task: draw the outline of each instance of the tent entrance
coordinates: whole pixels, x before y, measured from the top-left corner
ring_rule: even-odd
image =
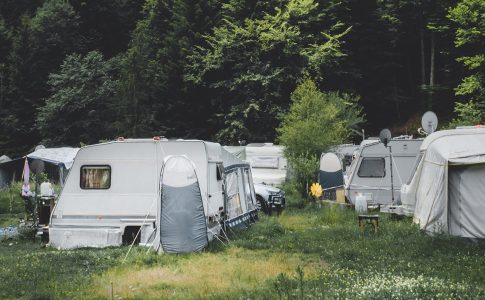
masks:
[[[450,234],[466,237],[485,237],[485,198],[482,196],[485,195],[485,164],[474,164],[476,165],[454,166],[450,166],[448,176],[448,199],[449,203],[448,207],[449,229]]]
[[[170,156],[165,159],[161,180],[161,199],[160,222],[160,241],[164,252],[171,253],[185,253],[199,251],[206,247],[208,242],[206,219],[199,184],[195,170],[195,166],[191,160],[184,156]]]

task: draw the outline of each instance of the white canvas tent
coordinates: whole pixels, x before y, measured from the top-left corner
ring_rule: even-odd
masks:
[[[468,128],[439,131],[431,134],[423,142],[420,149],[420,160],[413,177],[409,184],[403,187],[401,192],[403,205],[410,210],[414,210],[414,220],[419,224],[421,229],[431,232],[443,232],[459,236],[481,238],[485,238],[485,128]]]
[[[398,204],[400,200],[400,189],[402,184],[405,184],[412,174],[414,163],[419,152],[419,148],[423,140],[421,139],[399,138],[393,138],[387,145],[392,148],[393,191],[391,191],[391,159],[389,148],[387,148],[378,140],[372,139],[362,141],[361,145],[355,153],[355,157],[349,169],[346,177],[345,188],[346,197],[350,203],[354,204],[357,196],[360,195],[364,196],[369,204],[392,205],[392,196],[391,192],[394,194],[395,204]]]
[[[116,246],[137,237],[139,244],[163,250],[160,244],[164,240],[160,235],[160,215],[164,203],[173,202],[173,197],[162,203],[162,194],[161,185],[176,187],[167,177],[162,177],[162,167],[166,158],[172,155],[185,155],[195,166],[195,172],[200,190],[208,241],[220,232],[220,224],[224,210],[222,148],[219,144],[195,140],[170,141],[155,139],[127,139],[82,147],[77,154],[58,201],[52,213],[49,231],[50,244],[57,248],[97,247]],[[189,177],[186,164],[180,163],[180,171]],[[180,214],[171,215],[182,223],[185,219]],[[174,175],[177,170],[170,170]],[[186,251],[179,247],[180,252]],[[194,245],[189,245],[188,250]]]

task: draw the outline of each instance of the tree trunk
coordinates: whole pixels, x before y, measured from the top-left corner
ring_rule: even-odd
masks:
[[[430,79],[429,84],[431,88],[434,86],[434,81],[435,63],[435,36],[434,32],[431,32],[431,40],[430,49],[431,53],[430,58]]]
[[[421,82],[422,86],[424,86],[426,85],[425,72],[425,54],[424,35],[424,29],[421,29],[420,32],[420,49],[421,67]]]
[[[429,104],[428,102],[429,109],[432,109],[433,99],[434,89],[433,91],[434,83],[435,63],[435,36],[434,32],[431,32],[430,51],[430,68],[429,87],[430,91],[429,92]]]

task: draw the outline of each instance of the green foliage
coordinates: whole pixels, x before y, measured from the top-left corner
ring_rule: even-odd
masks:
[[[485,104],[485,56],[484,52],[485,46],[485,2],[481,0],[462,0],[453,8],[449,12],[448,18],[457,24],[455,35],[455,46],[464,49],[464,56],[457,58],[457,61],[461,62],[468,71],[467,74],[455,90],[455,94],[466,98],[475,102]]]
[[[0,190],[0,214],[10,214],[8,215],[16,214],[16,215],[25,213],[25,208],[24,201],[20,194],[22,183],[20,182],[15,182],[1,189]]]
[[[282,116],[289,109],[291,93],[304,78],[312,78],[320,89],[341,91],[339,98],[348,94],[361,95],[363,109],[369,121],[365,126],[367,132],[375,134],[384,127],[402,128],[401,133],[406,133],[406,126],[401,125],[418,110],[433,109],[444,119],[450,119],[455,99],[453,88],[461,103],[471,101],[481,105],[484,98],[484,6],[482,0],[414,0],[410,1],[334,0],[325,1],[307,0],[227,0],[223,1],[181,0],[126,0],[120,1],[50,0],[44,1],[2,0],[0,7],[0,152],[16,156],[26,153],[43,140],[58,144],[76,145],[83,142],[111,139],[116,135],[142,137],[157,135],[215,140],[225,143],[273,141]],[[71,118],[81,128],[71,136],[62,131],[66,120],[52,121],[49,127],[60,134],[53,138],[50,130],[40,130],[36,123],[44,117],[41,112],[47,110],[45,100],[58,96],[49,83],[49,74],[61,75],[63,62],[72,55],[84,56],[93,51],[101,52],[107,65],[113,58],[117,84],[110,95],[94,109],[107,118],[86,122],[85,111]],[[94,99],[90,88],[82,88],[76,97]],[[82,135],[82,141],[74,140],[75,135]],[[97,124],[94,131],[86,123]]]
[[[107,126],[113,119],[113,112],[110,112],[118,82],[116,76],[117,59],[105,61],[99,52],[94,51],[84,55],[74,54],[67,57],[63,63],[59,73],[50,75],[48,83],[51,87],[52,95],[46,100],[46,104],[40,109],[37,121],[37,126],[45,138],[45,143],[49,145],[57,145],[63,143],[74,144],[81,143],[94,143],[113,135],[111,129]]]
[[[89,298],[89,296],[80,294],[80,289],[88,284],[91,276],[104,270],[120,262],[119,258],[124,254],[126,248],[108,249],[82,249],[74,251],[60,251],[50,248],[46,248],[44,244],[21,241],[6,241],[0,243],[0,263],[2,267],[0,274],[0,279],[3,287],[0,291],[0,297],[4,299],[44,299]]]
[[[339,34],[324,33],[332,29],[321,22],[323,16],[319,11],[317,3],[311,0],[291,0],[274,8],[274,12],[245,19],[243,23],[226,18],[224,24],[215,28],[213,34],[206,36],[207,46],[198,48],[190,58],[189,73],[186,78],[197,84],[205,86],[217,92],[214,107],[217,111],[216,127],[221,128],[217,136],[218,140],[224,143],[235,143],[239,140],[264,141],[273,140],[278,121],[278,116],[286,110],[290,93],[298,80],[308,73],[322,79],[322,68],[338,61],[343,55],[339,50],[341,37],[348,32],[340,29]]]
[[[186,255],[160,255],[146,251],[145,247],[134,247],[125,262],[127,247],[100,249],[82,249],[59,251],[37,243],[10,240],[0,242],[0,279],[3,283],[0,297],[5,298],[93,298],[93,292],[97,293],[95,297],[108,297],[108,285],[97,285],[99,281],[107,282],[114,280],[115,296],[121,289],[128,290],[131,298],[156,298],[162,290],[169,290],[177,298],[190,297],[216,299],[272,299],[276,297],[296,299],[404,299],[452,298],[457,299],[481,298],[485,296],[484,272],[483,268],[485,243],[481,241],[473,241],[444,235],[430,236],[420,231],[410,219],[393,220],[388,215],[380,214],[380,226],[377,234],[369,227],[363,233],[359,229],[354,211],[334,204],[326,205],[319,209],[307,207],[303,210],[287,209],[278,217],[262,216],[260,221],[247,230],[229,233],[230,243],[206,252]],[[190,277],[197,281],[192,288],[218,270],[231,284],[247,279],[243,264],[253,260],[261,263],[267,259],[282,256],[293,259],[298,258],[292,269],[248,285],[241,285],[238,290],[214,289],[207,296],[197,295],[195,291],[180,288],[170,280],[173,275],[169,270],[175,270],[178,276],[191,276],[185,272],[197,272],[198,276]],[[230,271],[226,267],[234,263],[242,269]],[[206,269],[198,267],[209,261],[213,262]],[[93,291],[93,285],[103,289]],[[116,276],[124,271],[127,276]]]
[[[288,113],[283,118],[281,127],[277,129],[280,143],[285,146],[285,154],[294,173],[294,177],[299,185],[303,196],[307,193],[307,188],[315,179],[318,168],[318,160],[321,153],[326,151],[332,146],[343,143],[351,136],[351,129],[359,125],[363,120],[360,109],[357,103],[358,99],[346,94],[341,94],[334,92],[321,92],[313,81],[306,78],[295,90],[291,95],[292,103]]]
[[[476,103],[470,101],[466,103],[462,103],[458,102],[455,105],[454,111],[457,116],[448,124],[447,128],[455,128],[459,126],[471,126],[479,124],[484,120],[484,112],[483,107]]]

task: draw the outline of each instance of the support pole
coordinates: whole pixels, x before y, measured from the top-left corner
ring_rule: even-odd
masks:
[[[391,189],[392,205],[395,205],[394,193],[393,178],[393,167],[392,148],[393,147],[389,146],[390,158],[390,166],[391,184]]]

